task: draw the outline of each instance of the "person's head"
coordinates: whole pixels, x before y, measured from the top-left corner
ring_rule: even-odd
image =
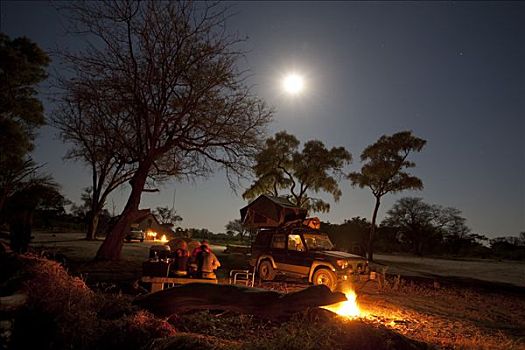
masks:
[[[203,241],[202,239],[201,243],[200,241],[201,245],[208,247],[209,247],[209,243],[208,241],[204,239]]]
[[[179,245],[180,249],[188,250],[186,249],[188,249],[188,245],[186,241],[182,240]]]

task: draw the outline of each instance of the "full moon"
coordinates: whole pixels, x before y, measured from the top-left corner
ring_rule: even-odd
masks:
[[[284,91],[292,95],[296,95],[303,91],[304,87],[304,81],[303,77],[297,74],[293,73],[286,75],[283,81],[283,87]]]

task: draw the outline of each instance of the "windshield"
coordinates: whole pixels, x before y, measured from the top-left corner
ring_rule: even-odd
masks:
[[[304,236],[305,241],[307,246],[309,250],[329,250],[333,249],[333,245],[327,235],[319,234],[313,234],[305,233]]]

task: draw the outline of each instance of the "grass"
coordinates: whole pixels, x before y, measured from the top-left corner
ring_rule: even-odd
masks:
[[[419,343],[403,343],[408,339],[448,349],[525,349],[525,301],[523,297],[523,263],[514,263],[491,261],[465,261],[378,255],[379,261],[390,265],[389,271],[402,274],[398,284],[392,280],[380,290],[375,282],[356,285],[359,303],[370,315],[360,323],[332,319],[328,322],[303,315],[285,324],[274,324],[247,315],[225,314],[207,312],[176,316],[170,319],[173,334],[166,338],[153,340],[151,330],[144,334],[141,327],[133,326],[139,323],[165,325],[163,320],[152,319],[150,314],[137,314],[138,310],[130,308],[128,297],[104,293],[96,293],[87,299],[96,300],[94,310],[71,318],[50,318],[60,320],[59,324],[81,328],[92,322],[96,325],[85,337],[99,339],[94,344],[111,344],[116,348],[126,343],[126,339],[110,335],[122,332],[131,335],[130,339],[139,338],[148,349],[192,348],[215,349],[232,348],[267,349],[277,348],[306,350],[315,344],[319,347],[362,349],[367,343],[394,349]],[[67,234],[36,234],[34,245],[49,251],[56,251],[66,255],[68,269],[81,278],[69,281],[80,286],[86,282],[91,286],[109,286],[98,290],[123,290],[122,285],[131,283],[140,276],[141,264],[147,257],[150,243],[124,243],[123,260],[117,263],[98,263],[91,260],[102,241],[87,242],[81,239],[81,235]],[[224,269],[220,275],[224,280],[229,269],[246,267],[246,259],[239,255],[224,255],[215,247]],[[275,289],[287,292],[306,287],[301,280],[271,283],[257,283],[259,287]],[[493,289],[479,288],[479,281],[507,282],[507,285],[495,283]],[[38,315],[44,319],[58,311],[43,309]],[[77,307],[88,308],[81,301],[70,304],[73,311]],[[433,282],[436,278],[450,281],[435,287]],[[80,349],[86,340],[79,336],[77,340]],[[60,299],[60,305],[70,305],[69,299]],[[45,330],[41,333],[65,332],[66,330]],[[42,293],[38,298],[43,300],[49,297]],[[93,322],[95,316],[102,321]],[[19,275],[19,281],[27,277]],[[517,288],[507,289],[511,284]],[[116,283],[118,288],[109,288]],[[152,343],[144,342],[145,337]]]

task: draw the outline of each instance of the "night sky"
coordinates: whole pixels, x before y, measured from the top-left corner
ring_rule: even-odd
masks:
[[[353,155],[354,161],[346,171],[355,171],[360,168],[359,157],[362,150],[383,135],[409,129],[429,142],[423,151],[412,158],[418,166],[412,171],[424,181],[425,190],[386,196],[381,204],[380,217],[402,196],[421,196],[426,202],[459,208],[474,232],[489,236],[516,235],[525,228],[525,3],[513,2],[304,2],[237,2],[232,4],[236,15],[228,21],[228,29],[248,36],[246,63],[252,70],[251,82],[256,90],[276,111],[271,131],[287,130],[303,141],[319,139],[329,146],[345,146]],[[175,208],[184,219],[182,227],[207,228],[214,232],[225,232],[224,226],[228,221],[239,217],[239,210],[246,203],[229,188],[223,174],[219,173],[214,177],[190,183],[170,183],[161,188],[160,194],[143,194],[141,207],[171,206],[176,188]],[[12,37],[27,36],[45,49],[66,46],[82,47],[82,43],[66,35],[59,16],[51,3],[1,1],[1,30]],[[45,169],[62,185],[64,194],[73,201],[79,202],[82,188],[90,185],[90,172],[79,164],[62,161],[66,149],[50,126],[41,130],[34,155],[35,161],[47,164]],[[338,223],[355,216],[370,218],[374,199],[369,191],[351,188],[347,180],[340,182],[343,195],[337,204],[324,195],[332,204],[331,213],[318,215],[323,220]],[[284,94],[280,85],[283,75],[292,71],[305,75],[305,93],[295,97]],[[128,194],[128,186],[116,192],[108,204],[108,209],[118,214]],[[46,113],[51,113],[52,105],[45,100]],[[55,60],[53,68],[60,69]]]

